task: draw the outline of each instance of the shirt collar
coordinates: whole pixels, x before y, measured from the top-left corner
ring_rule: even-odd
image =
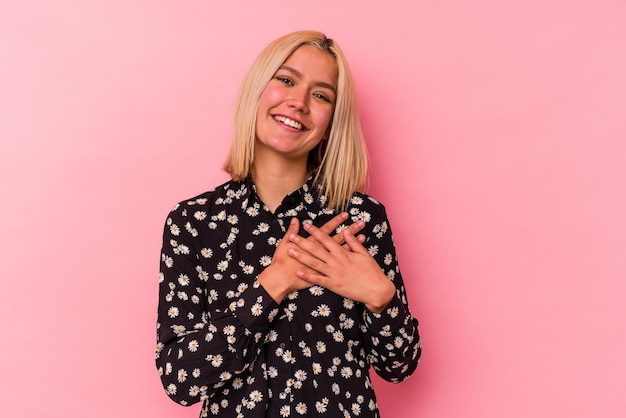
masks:
[[[313,220],[322,213],[327,214],[332,214],[336,211],[325,208],[325,199],[319,187],[314,183],[315,173],[306,180],[306,181],[301,187],[285,196],[277,209],[275,215],[280,218],[296,216],[302,219],[309,219]],[[253,207],[255,203],[262,205],[262,203],[256,192],[256,187],[251,177],[249,175],[243,182],[247,194],[243,202],[242,209],[247,210]]]

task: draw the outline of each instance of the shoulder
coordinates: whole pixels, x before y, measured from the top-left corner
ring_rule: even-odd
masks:
[[[363,220],[366,224],[363,232],[368,238],[368,242],[372,243],[372,240],[379,240],[386,236],[391,236],[391,229],[385,206],[380,201],[369,195],[361,192],[355,192],[351,198],[347,210],[353,222]]]
[[[198,218],[224,210],[228,206],[247,199],[249,192],[249,186],[245,183],[230,180],[201,194],[181,201],[175,204],[170,213],[170,217],[177,218],[190,216]]]
[[[348,203],[347,210],[351,217],[364,220],[364,221],[368,222],[373,219],[378,220],[382,218],[386,218],[386,210],[384,205],[380,201],[365,193],[359,192],[355,192],[351,197]]]

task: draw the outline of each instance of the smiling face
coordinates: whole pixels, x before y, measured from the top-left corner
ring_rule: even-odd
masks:
[[[338,70],[334,59],[329,53],[308,45],[303,45],[294,51],[278,70],[263,91],[259,100],[256,123],[255,160],[271,156],[284,158],[296,164],[306,164],[308,153],[319,144],[328,131],[333,112],[336,94]]]

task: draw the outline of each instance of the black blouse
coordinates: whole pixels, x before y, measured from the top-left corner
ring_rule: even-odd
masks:
[[[276,246],[285,233],[291,216],[320,227],[337,213],[324,207],[324,199],[314,192],[311,178],[300,189],[286,196],[275,212],[271,213],[257,197],[252,182],[228,182],[195,198],[177,204],[166,220],[161,259],[156,362],[166,393],[178,403],[187,406],[203,400],[201,416],[238,417],[282,417],[313,416],[378,417],[378,409],[369,374],[370,364],[385,381],[398,382],[406,379],[417,366],[421,351],[417,320],[410,314],[389,225],[383,205],[363,193],[354,193],[349,205],[350,223],[362,218],[367,223],[361,233],[368,237],[364,245],[397,289],[396,296],[381,314],[372,313],[361,303],[345,298],[319,286],[292,292],[278,305],[255,278],[271,263]],[[337,231],[349,226],[344,223]]]

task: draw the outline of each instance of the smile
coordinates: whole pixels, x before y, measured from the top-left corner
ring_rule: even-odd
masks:
[[[277,121],[288,126],[296,129],[301,131],[305,130],[304,126],[300,123],[299,122],[283,116],[279,115],[274,115],[273,118]]]

